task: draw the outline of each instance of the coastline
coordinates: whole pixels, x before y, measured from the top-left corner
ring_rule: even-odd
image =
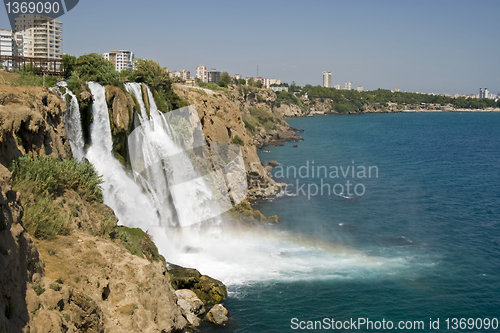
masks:
[[[284,119],[305,117],[309,117],[325,115],[351,115],[374,114],[401,113],[439,113],[474,112],[500,112],[500,108],[489,108],[487,109],[461,109],[439,110],[424,110],[420,109],[398,110],[370,110],[359,112],[347,112],[325,111],[312,111],[308,113],[304,113],[296,115],[288,116],[284,116]]]

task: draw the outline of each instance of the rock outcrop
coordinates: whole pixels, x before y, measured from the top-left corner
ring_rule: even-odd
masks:
[[[191,327],[195,327],[200,326],[201,320],[198,316],[205,312],[205,308],[203,303],[197,296],[194,292],[188,289],[182,289],[175,292],[177,299],[177,304],[180,308],[183,315],[186,319]]]
[[[172,287],[176,290],[188,289],[194,292],[198,298],[202,301],[205,306],[210,306],[222,302],[227,296],[227,290],[225,285],[220,281],[201,274],[198,270],[190,268],[186,268],[176,265],[170,264],[166,267],[170,276],[170,280]]]
[[[205,317],[205,321],[206,320],[216,325],[223,325],[230,319],[226,316],[228,315],[228,310],[223,306],[219,304],[217,304],[209,311]]]
[[[44,271],[44,266],[32,237],[26,232],[21,223],[21,219],[23,211],[18,193],[12,190],[11,174],[4,166],[0,164],[0,332],[21,332],[30,318],[30,309],[37,306],[33,303],[28,307],[26,301],[30,296],[28,286],[40,279]]]
[[[0,89],[0,164],[8,166],[12,160],[26,154],[32,154],[33,156],[46,155],[60,156],[64,158],[71,157],[71,151],[64,124],[64,113],[66,109],[66,104],[57,94],[43,87],[7,86],[3,85]]]
[[[257,154],[257,149],[264,144],[268,144],[275,138],[280,140],[290,133],[289,140],[299,140],[300,138],[291,127],[286,124],[277,124],[277,129],[272,131],[271,135],[263,134],[266,139],[259,139],[258,135],[251,136],[247,130],[243,121],[243,117],[250,114],[248,107],[265,107],[269,109],[275,98],[274,92],[263,89],[258,91],[263,97],[250,97],[243,94],[236,88],[232,88],[225,92],[206,90],[175,85],[175,92],[190,104],[195,105],[202,125],[205,138],[207,142],[239,142],[246,169],[249,188],[249,195],[254,199],[274,196],[280,192],[285,184],[278,184],[270,177],[270,173],[263,166]],[[281,128],[286,129],[284,132]]]

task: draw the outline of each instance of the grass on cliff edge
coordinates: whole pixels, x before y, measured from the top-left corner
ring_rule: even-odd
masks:
[[[245,125],[246,130],[251,135],[256,133],[256,127],[262,127],[268,132],[277,128],[276,124],[284,124],[283,120],[278,117],[276,117],[271,113],[260,107],[250,107],[249,110],[249,114],[244,114],[242,118]]]
[[[41,87],[44,86],[43,76],[36,74],[32,72],[24,71],[19,71],[15,70],[11,71],[0,70],[0,84],[20,86],[37,86]],[[46,75],[45,80],[45,87],[50,87],[54,86],[61,77],[55,76]]]
[[[57,158],[45,156],[36,158],[26,155],[14,161],[10,168],[12,175],[13,189],[21,193],[21,200],[24,207],[23,223],[28,232],[36,238],[41,239],[51,238],[57,235],[67,235],[70,231],[68,218],[61,213],[57,206],[53,204],[53,200],[67,190],[71,189],[78,193],[83,200],[102,202],[103,198],[100,186],[102,180],[91,164],[80,162],[74,159],[70,160],[62,160]]]
[[[29,234],[38,239],[50,239],[58,235],[68,235],[75,226],[71,222],[73,215],[67,214],[60,205],[55,203],[56,198],[63,195],[65,190],[73,190],[78,194],[81,200],[91,203],[103,203],[103,196],[101,188],[102,179],[95,170],[93,165],[87,162],[81,162],[75,159],[65,160],[48,156],[41,156],[36,158],[26,155],[14,161],[10,167],[13,183],[13,189],[19,192],[24,210],[22,221]],[[166,261],[159,253],[149,234],[138,228],[129,228],[116,225],[116,218],[101,219],[99,228],[85,230],[92,235],[110,239],[121,244],[132,254],[153,261]],[[82,212],[77,212],[77,216]]]

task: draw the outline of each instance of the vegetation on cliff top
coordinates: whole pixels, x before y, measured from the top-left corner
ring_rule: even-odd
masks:
[[[39,239],[51,238],[57,235],[67,235],[70,231],[68,219],[53,202],[56,196],[60,195],[66,190],[72,189],[86,200],[102,202],[103,198],[100,186],[102,181],[95,171],[92,165],[88,163],[81,163],[75,160],[62,160],[51,157],[45,157],[33,158],[29,155],[25,155],[14,161],[10,168],[12,175],[14,190],[21,192],[21,200],[24,207],[23,224],[30,234]]]
[[[153,94],[159,110],[166,112],[188,105],[172,89],[172,78],[170,78],[168,70],[152,60],[136,59],[136,67],[134,70],[130,69],[117,72],[113,64],[95,52],[78,57],[67,55],[63,55],[63,65],[65,69],[65,78],[68,82],[68,88],[76,93],[85,81],[94,81],[104,85],[111,85],[119,87],[125,92],[124,82],[144,82],[149,86]]]
[[[284,122],[282,119],[265,110],[264,108],[260,107],[249,107],[249,114],[242,115],[242,119],[249,134],[255,134],[257,130],[257,127],[262,127],[268,132],[277,128],[276,124],[283,124]]]

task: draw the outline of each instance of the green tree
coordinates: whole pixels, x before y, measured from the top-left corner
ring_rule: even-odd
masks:
[[[109,61],[105,59],[100,55],[95,53],[88,54],[78,57],[73,67],[73,72],[78,72],[80,79],[87,81],[93,81],[98,82],[105,85],[119,85],[120,83],[119,74],[115,69],[113,64]]]
[[[261,80],[257,80],[255,83],[255,86],[258,88],[262,88],[263,86],[263,84]]]
[[[62,65],[65,73],[64,74],[64,78],[65,80],[69,78],[71,75],[73,71],[76,64],[77,59],[75,56],[69,55],[63,55],[62,58]]]
[[[255,82],[254,78],[252,77],[248,78],[248,80],[247,85],[250,86],[254,86]]]
[[[136,81],[145,83],[151,88],[157,91],[166,92],[171,90],[172,80],[169,75],[169,72],[166,67],[161,67],[158,62],[152,60],[138,59],[136,66]]]
[[[219,82],[219,86],[223,87],[227,87],[228,85],[232,83],[232,79],[228,72],[223,72],[221,75]]]

